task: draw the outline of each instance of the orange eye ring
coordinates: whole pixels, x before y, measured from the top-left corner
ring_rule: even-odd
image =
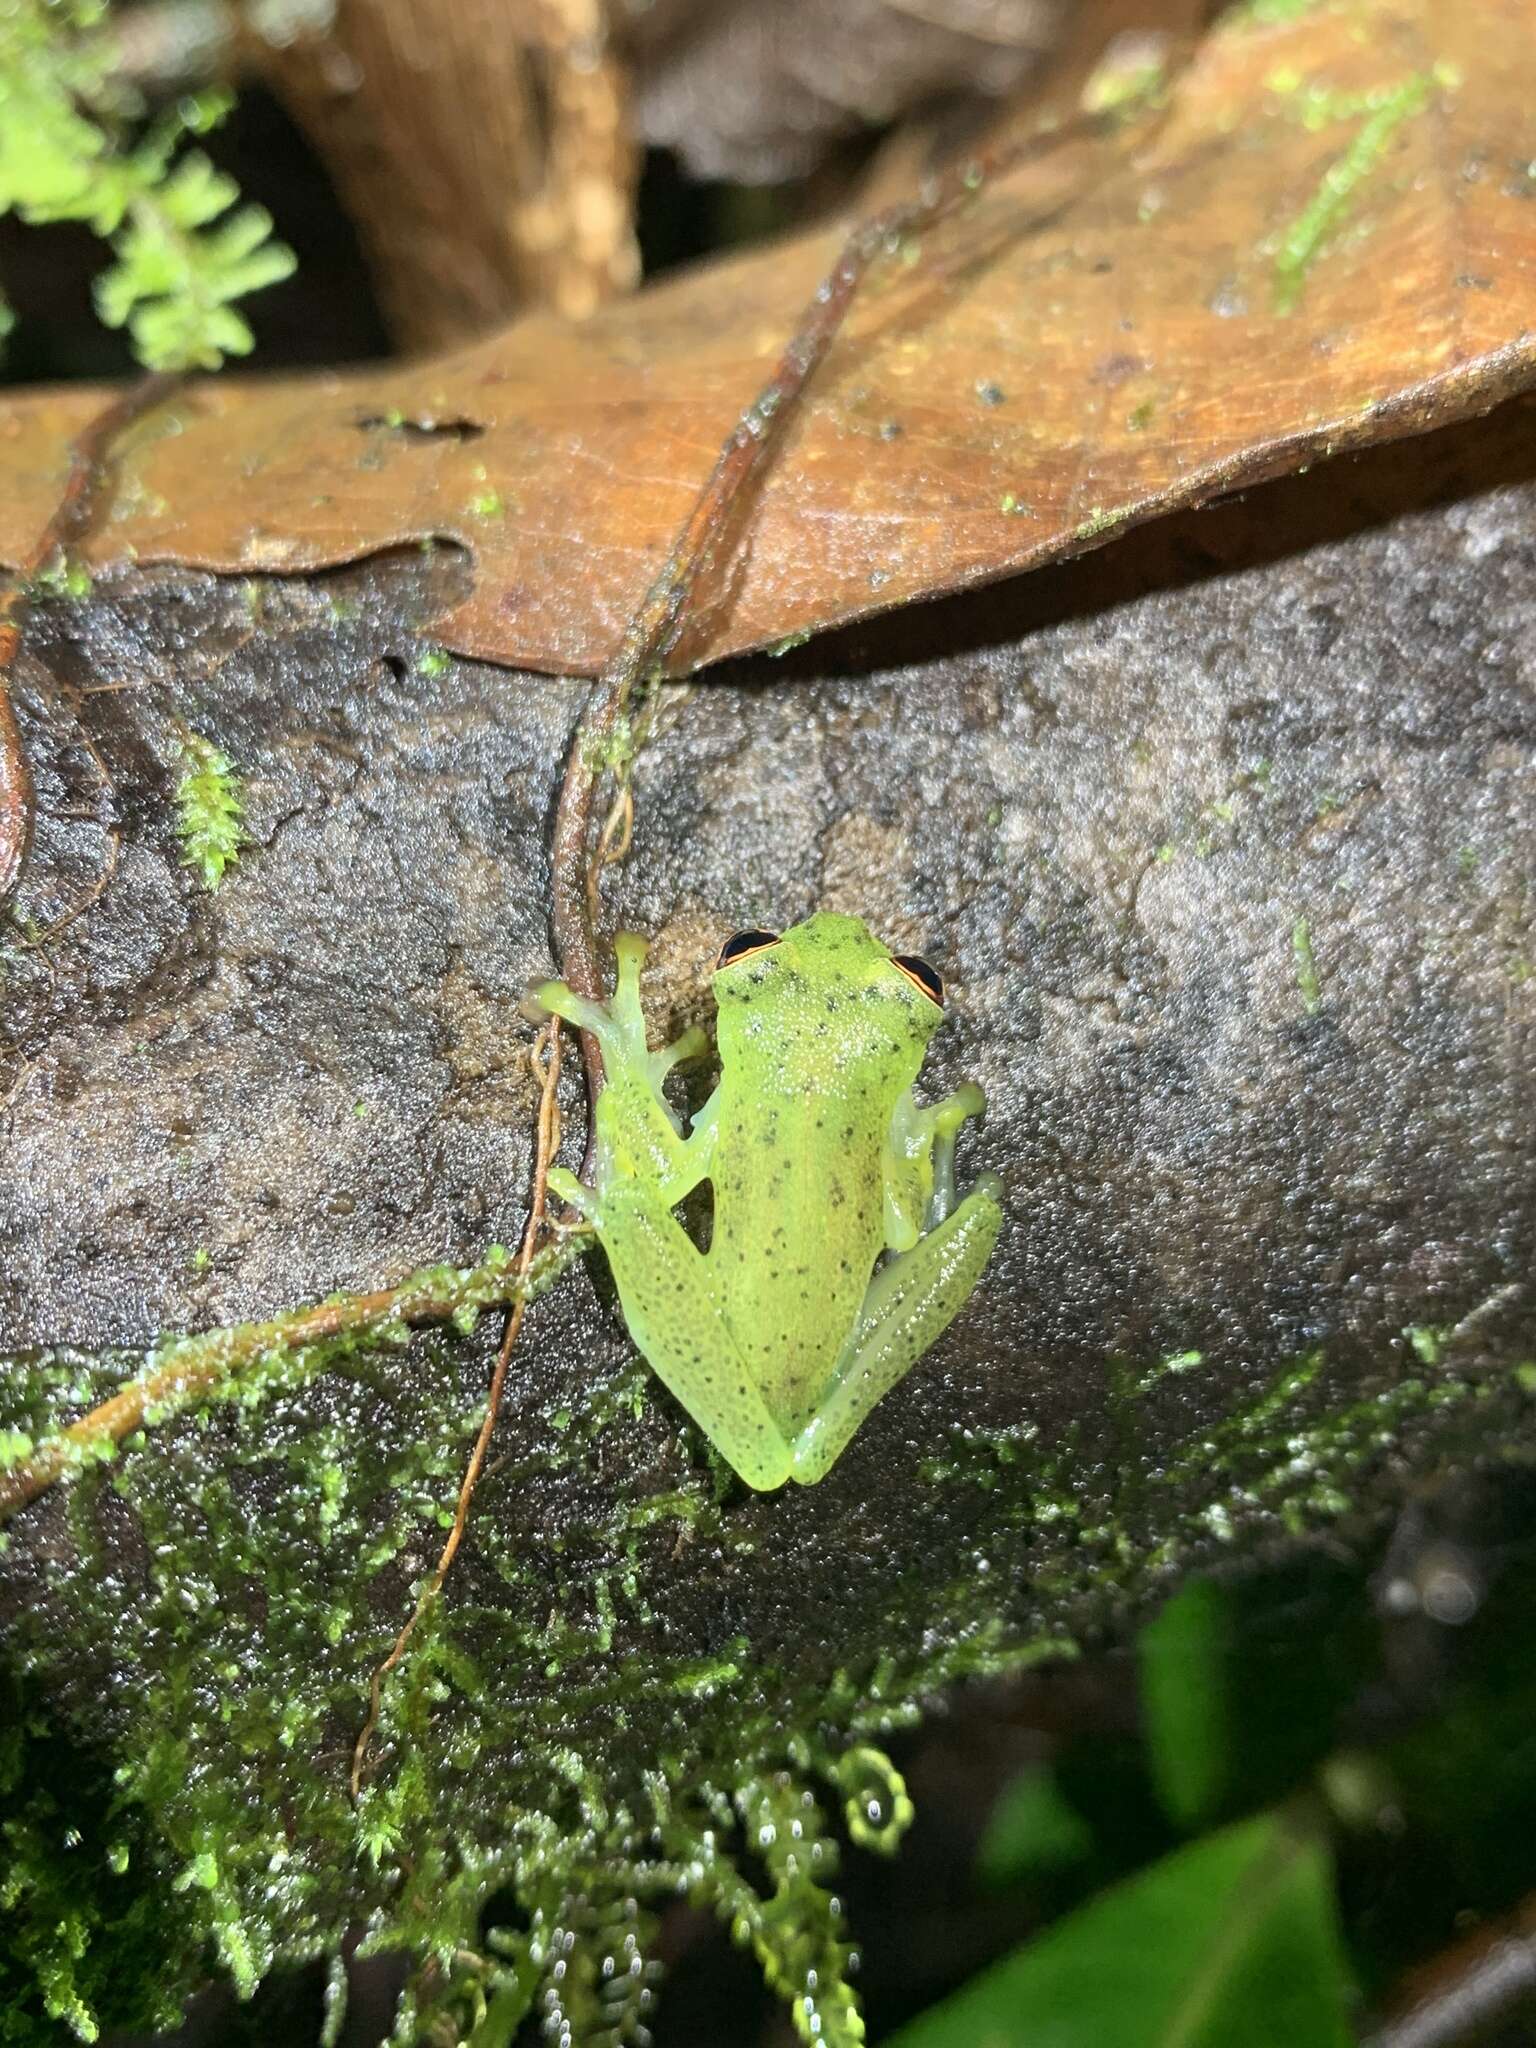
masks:
[[[942,977],[930,963],[918,956],[893,956],[892,964],[937,1007],[944,1009],[945,991]]]
[[[737,933],[726,939],[720,950],[716,965],[716,971],[745,959],[756,953],[767,950],[780,942],[780,934],[760,929],[749,929]]]

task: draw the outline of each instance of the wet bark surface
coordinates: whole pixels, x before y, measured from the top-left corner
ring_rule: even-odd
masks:
[[[1252,1361],[1333,1337],[1386,1354],[1405,1322],[1453,1321],[1520,1273],[1530,1223],[1532,738],[1531,499],[1518,483],[1372,524],[1429,464],[1504,460],[1499,426],[1359,461],[1163,528],[1085,564],[705,676],[676,698],[638,774],[639,837],[614,902],[619,921],[651,935],[656,1033],[708,1013],[706,976],[721,935],[833,906],[935,959],[953,990],[932,1085],[975,1072],[992,1107],[971,1161],[1004,1171],[1011,1187],[1007,1282],[986,1287],[957,1350],[995,1356],[989,1322],[1029,1359],[1009,1405],[1079,1415],[1088,1360],[1209,1346]],[[262,1312],[329,1288],[377,1285],[432,1257],[464,1259],[518,1222],[529,1151],[524,991],[548,972],[546,825],[580,685],[428,658],[431,613],[464,573],[451,551],[283,585],[153,573],[117,580],[39,623],[28,678],[43,809],[23,913],[43,925],[82,896],[108,853],[102,824],[115,813],[123,850],[102,898],[51,944],[12,947],[5,993],[10,1186],[4,1320],[12,1341],[98,1345]],[[209,897],[179,865],[174,802],[183,726],[215,739],[246,779],[250,848],[226,888]],[[116,785],[107,795],[78,741],[90,729]]]
[[[961,1320],[878,1409],[819,1489],[752,1497],[716,1469],[676,1404],[632,1363],[600,1259],[587,1261],[531,1312],[451,1607],[486,1690],[460,1674],[385,1734],[385,1780],[415,1744],[443,1746],[441,1772],[401,1825],[489,1849],[512,1811],[550,1802],[547,1744],[578,1744],[587,1798],[658,1768],[680,1789],[798,1728],[852,1729],[961,1675],[1109,1631],[1189,1565],[1380,1528],[1428,1471],[1532,1449],[1530,1263],[1536,1211],[1536,478],[1519,409],[1146,530],[1087,561],[708,674],[669,700],[637,775],[637,838],[611,895],[617,921],[654,939],[646,992],[656,1040],[708,1015],[707,972],[726,933],[838,908],[941,968],[951,993],[924,1085],[983,1082],[989,1115],[961,1144],[961,1179],[990,1167],[1007,1185],[1007,1234]],[[477,1255],[521,1228],[534,1097],[520,997],[550,970],[546,828],[582,685],[421,656],[467,571],[444,549],[287,584],[144,571],[38,615],[24,681],[42,812],[21,914],[43,927],[89,891],[116,823],[122,850],[100,899],[46,945],[12,936],[7,962],[2,1392],[31,1427],[43,1386],[26,1346],[126,1347]],[[231,1895],[278,1943],[369,1905],[381,1882],[347,1846],[343,1778],[363,1685],[433,1553],[465,1438],[447,1424],[405,1512],[398,1459],[474,1404],[487,1370],[487,1334],[299,1377],[263,1400],[167,1422],[120,1456],[109,1484],[59,1489],[12,1522],[0,1582],[12,1658],[92,1742],[133,1743],[142,1713],[217,1660],[233,1606],[261,1645],[226,1685],[242,1709],[187,1723],[249,1805],[319,1783],[311,1898],[288,1922],[256,1875]],[[216,895],[181,867],[173,800],[185,727],[216,741],[245,776],[250,847]],[[380,1459],[357,1513],[415,1518],[380,1566],[346,1516],[326,1522],[312,1449]],[[203,1515],[218,1625],[149,1626]],[[286,1684],[309,1716],[286,1752],[240,1749],[239,1727]],[[216,1813],[182,1788],[145,1805],[175,1843]],[[216,1809],[257,1870],[262,1829]],[[282,1568],[252,1591],[265,1541]],[[567,1156],[580,1148],[572,1072]]]

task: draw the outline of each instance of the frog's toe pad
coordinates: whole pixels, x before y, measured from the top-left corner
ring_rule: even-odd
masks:
[[[595,1219],[598,1205],[594,1191],[581,1182],[576,1175],[567,1169],[556,1166],[548,1170],[547,1183],[549,1191],[578,1211],[584,1218]]]

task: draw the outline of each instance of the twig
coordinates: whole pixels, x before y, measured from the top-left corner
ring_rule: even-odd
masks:
[[[1400,2011],[1365,2039],[1364,2048],[1458,2048],[1484,2038],[1492,2024],[1536,2012],[1536,1895],[1525,1899],[1512,1914],[1479,1928],[1412,1974],[1410,1996]]]
[[[68,476],[58,504],[38,540],[0,599],[0,903],[16,886],[31,838],[32,786],[24,745],[11,698],[10,681],[19,648],[26,604],[35,579],[87,535],[99,511],[114,442],[127,428],[165,399],[181,380],[175,376],[156,372],[137,381],[95,416],[71,445]]]
[[[349,1788],[354,1801],[360,1796],[368,1749],[381,1712],[383,1680],[399,1661],[423,1617],[439,1597],[465,1532],[473,1496],[496,1423],[508,1365],[526,1311],[527,1293],[519,1291],[512,1302],[488,1393],[486,1409],[460,1488],[453,1521],[435,1569],[386,1657],[376,1667],[371,1677],[369,1711],[354,1748]],[[517,1264],[517,1279],[525,1282],[533,1261],[537,1242],[544,1229],[548,1171],[559,1145],[560,1122],[556,1092],[560,1067],[560,1021],[552,1016],[540,1040],[535,1040],[534,1059],[539,1060],[539,1042],[545,1045],[532,1194],[528,1219]]]
[[[341,1297],[262,1322],[242,1324],[168,1341],[157,1349],[150,1369],[65,1429],[43,1440],[26,1459],[0,1471],[0,1522],[41,1495],[62,1478],[104,1458],[132,1432],[182,1411],[258,1360],[349,1336],[369,1337],[395,1327],[413,1327],[446,1321],[472,1310],[522,1302],[545,1288],[581,1248],[576,1234],[551,1246],[533,1271],[528,1262],[494,1254],[475,1267],[429,1269],[395,1288]]]
[[[662,673],[694,610],[695,593],[716,567],[722,546],[738,541],[731,516],[778,452],[797,403],[843,327],[860,284],[877,259],[912,233],[929,230],[970,202],[985,182],[1065,141],[1103,130],[1108,117],[1085,114],[1048,131],[1005,142],[930,179],[915,198],[884,210],[853,228],[831,270],[815,290],[769,379],[737,421],[612,659],[586,702],[569,750],[552,836],[552,926],[562,976],[577,993],[595,1000],[604,993],[597,929],[598,887],[602,867],[617,854],[610,845],[589,853],[596,796],[607,756],[621,739],[635,689]],[[603,1084],[602,1055],[590,1033],[581,1033],[581,1043],[591,1111]],[[622,791],[628,780],[628,759],[615,771]]]

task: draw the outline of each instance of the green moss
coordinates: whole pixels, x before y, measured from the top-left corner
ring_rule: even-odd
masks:
[[[725,1863],[718,1831],[681,1804],[682,1755],[697,1755],[700,1717],[715,1708],[713,1744],[750,1774],[728,1790],[755,1828],[779,1811],[824,1872],[833,1862],[811,1793],[787,1772],[772,1675],[752,1670],[744,1655],[614,1654],[632,1582],[602,1541],[617,1534],[629,1558],[671,1546],[675,1527],[720,1519],[712,1489],[636,1503],[617,1529],[567,1529],[561,1555],[531,1568],[525,1546],[482,1524],[488,1563],[517,1598],[432,1610],[383,1706],[378,1773],[354,1811],[346,1799],[343,1739],[361,1723],[368,1671],[384,1651],[446,1520],[481,1401],[442,1401],[441,1345],[414,1391],[391,1387],[389,1427],[382,1428],[374,1359],[356,1350],[329,1355],[327,1383],[271,1371],[224,1404],[217,1445],[189,1423],[116,1466],[109,1488],[139,1525],[151,1564],[143,1594],[124,1604],[92,1586],[88,1556],[53,1589],[71,1613],[67,1652],[49,1629],[29,1644],[27,1664],[43,1677],[92,1654],[136,1674],[113,1802],[154,1837],[154,1864],[184,1919],[240,1989],[249,1989],[276,1960],[332,1949],[350,1918],[392,1902],[376,1940],[439,1956],[473,1948],[486,1895],[509,1882],[528,1897],[556,1867],[566,1894],[578,1872],[585,1925],[609,1926],[630,1888],[676,1888],[623,1856],[655,1821],[655,1798],[613,1779],[610,1755],[636,1701],[675,1701],[662,1715],[680,1752],[662,1772],[670,1844],[699,1865],[689,1887],[745,1928],[775,1980],[806,1996],[805,1972],[820,1971],[828,2040],[851,2039],[828,1898],[781,1861],[766,1899]],[[593,1387],[565,1431],[519,1462],[517,1488],[578,1465],[638,1398],[633,1373]],[[530,1968],[527,1946],[417,1998],[418,2011],[506,2004]],[[300,1849],[274,1842],[272,1797],[304,1807]],[[76,1477],[71,1522],[88,1545],[100,1481]],[[558,1638],[560,1688],[533,1700],[517,1674],[545,1673]],[[246,1473],[257,1475],[266,1511],[258,1524],[245,1514]],[[89,1997],[76,2008],[49,1989],[60,2015],[88,2033]],[[108,1376],[78,1375],[67,1391],[91,1401]],[[253,1798],[254,1785],[293,1773],[289,1792]],[[39,1371],[57,1387],[65,1362],[50,1358]],[[395,1897],[403,1867],[417,1873],[404,1901]],[[804,1751],[801,1769],[815,1772],[821,1752]]]
[[[1075,529],[1075,537],[1079,539],[1092,539],[1121,523],[1127,515],[1126,508],[1108,508],[1097,505],[1092,507],[1086,517]]]
[[[1286,24],[1299,19],[1326,4],[1326,0],[1238,0],[1223,13],[1221,24],[1224,28],[1266,27]]]
[[[370,1769],[357,1805],[346,1794],[370,1676],[432,1568],[480,1416],[487,1353],[448,1332],[263,1353],[208,1406],[171,1409],[110,1464],[74,1476],[63,1517],[37,1552],[35,1594],[10,1629],[11,1685],[32,1704],[12,1739],[0,1821],[23,1876],[0,1896],[17,2010],[92,2025],[150,2025],[212,1964],[246,1989],[277,1961],[334,1953],[349,1925],[418,1959],[396,2038],[505,2041],[539,1998],[575,2041],[613,2039],[649,2008],[653,1914],[680,1894],[719,1914],[790,2004],[805,2041],[858,2043],[832,1812],[862,1848],[893,1850],[910,1819],[909,1799],[881,1744],[958,1679],[1013,1671],[1073,1651],[1066,1616],[1154,1581],[1182,1547],[1262,1526],[1311,1527],[1348,1505],[1355,1478],[1411,1428],[1490,1394],[1458,1371],[1455,1337],[1437,1333],[1433,1357],[1410,1337],[1410,1369],[1362,1390],[1322,1350],[1290,1362],[1235,1400],[1223,1393],[1235,1362],[1188,1349],[1105,1373],[1110,1427],[1145,1452],[1110,1461],[1086,1424],[1046,1437],[1017,1413],[956,1425],[946,1452],[906,1481],[949,1513],[943,1561],[893,1579],[874,1619],[850,1610],[837,1624],[840,1669],[791,1653],[741,1595],[776,1504],[720,1483],[692,1430],[636,1362],[588,1380],[581,1373],[514,1396],[524,1403],[480,1497],[448,1595],[430,1610],[386,1686]],[[0,1379],[16,1437],[44,1438],[123,1379],[125,1360],[56,1352],[11,1362]],[[1196,1436],[1159,1440],[1161,1405],[1205,1401]],[[14,1759],[59,1757],[111,1742],[96,1776]],[[702,1571],[716,1589],[699,1608],[685,1591]]]
[[[1367,97],[1363,103],[1372,107],[1343,153],[1330,163],[1312,197],[1279,238],[1273,260],[1272,295],[1277,312],[1290,312],[1298,303],[1309,272],[1325,246],[1334,238],[1354,203],[1362,185],[1381,166],[1394,135],[1407,119],[1425,110],[1436,81],[1430,74],[1419,74]]]
[[[1244,1509],[1254,1501],[1273,1501],[1282,1526],[1295,1535],[1350,1508],[1350,1480],[1371,1461],[1389,1454],[1403,1428],[1417,1418],[1489,1397],[1490,1387],[1477,1381],[1409,1375],[1368,1396],[1332,1405],[1327,1396],[1327,1354],[1319,1348],[1282,1370],[1260,1393],[1243,1403],[1189,1451],[1157,1471],[1155,1486],[1173,1493],[1188,1488],[1200,1472],[1208,1476],[1217,1495],[1185,1521],[1203,1521],[1217,1536],[1228,1536]],[[1428,1365],[1444,1364],[1448,1343],[1440,1340],[1433,1361],[1415,1344],[1415,1353]],[[1409,1341],[1432,1333],[1409,1331]]]
[[[210,741],[191,731],[185,735],[182,751],[183,771],[176,790],[177,832],[181,843],[183,864],[191,868],[208,891],[215,891],[238,858],[246,837],[241,821],[243,807],[242,786],[228,757]]]
[[[1123,38],[1128,53],[1123,55],[1114,42],[1081,89],[1080,104],[1084,113],[1127,117],[1160,100],[1167,77],[1166,62],[1159,51],[1131,37]]]
[[[164,2028],[178,2017],[178,1990],[199,1964],[197,1937],[166,1909],[164,1895],[170,1874],[153,1827],[120,1800],[109,1769],[67,1740],[18,1676],[0,1667],[0,2038],[3,2048],[30,2048],[66,2029],[80,2040],[94,2041],[105,2027]]]
[[[82,601],[90,595],[94,585],[90,570],[83,564],[71,561],[61,553],[53,562],[40,571],[30,580],[29,595],[37,601],[59,600]]]
[[[844,1813],[850,1835],[861,1847],[889,1855],[896,1852],[913,1818],[914,1809],[902,1777],[883,1752],[868,1745],[856,1745],[837,1760],[834,1777],[844,1796]]]
[[[1303,916],[1295,919],[1292,927],[1291,940],[1296,985],[1301,997],[1303,1007],[1307,1015],[1315,1015],[1321,1007],[1321,986],[1315,962],[1308,918]]]
[[[12,1469],[26,1461],[34,1450],[34,1440],[25,1430],[0,1428],[0,1472]]]
[[[1111,1368],[1111,1381],[1117,1400],[1121,1402],[1145,1394],[1167,1376],[1188,1373],[1202,1364],[1205,1354],[1197,1349],[1189,1349],[1166,1355],[1142,1369],[1117,1361]]]

